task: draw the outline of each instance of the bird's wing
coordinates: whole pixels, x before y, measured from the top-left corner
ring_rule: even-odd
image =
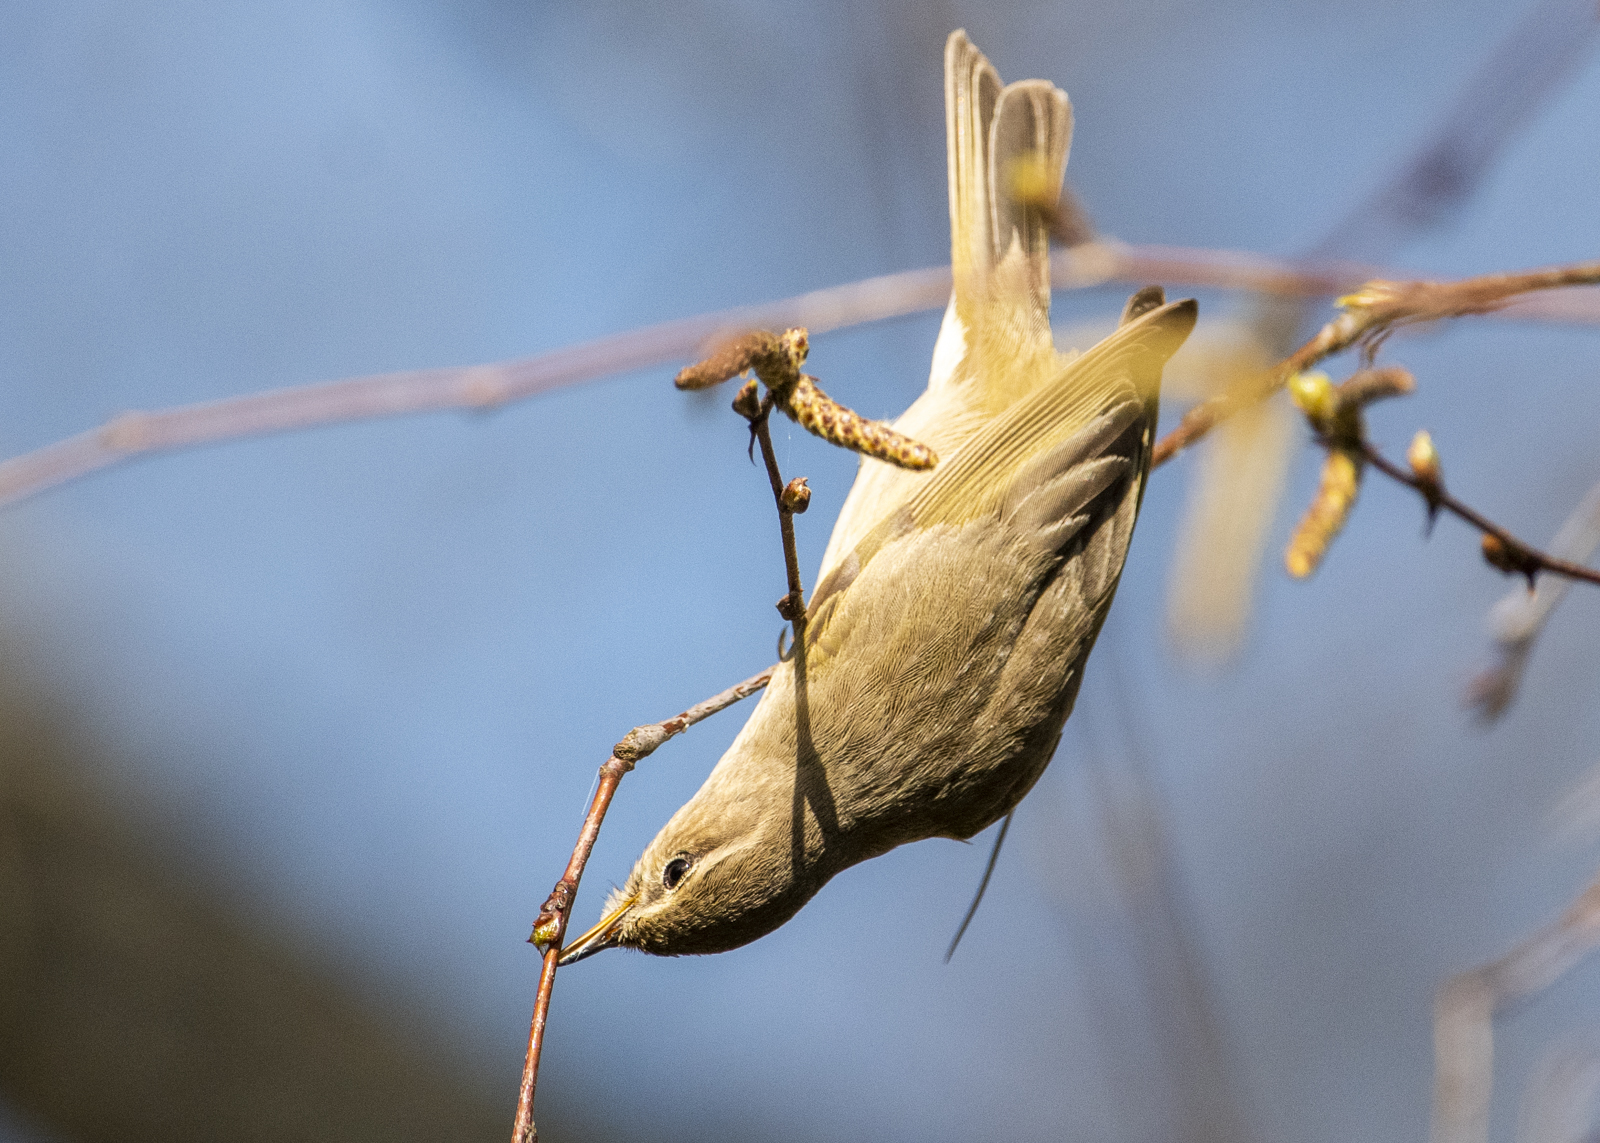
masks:
[[[1004,518],[1027,508],[1043,527],[1049,514],[1073,516],[1065,500],[1092,501],[1101,480],[1115,480],[1115,474],[1082,467],[1137,424],[1144,453],[1130,457],[1142,469],[1147,463],[1162,366],[1192,330],[1197,312],[1193,300],[1172,303],[1132,316],[1141,298],[1150,299],[1143,291],[1130,303],[1129,318],[1117,331],[1083,355],[1065,364],[1058,374],[976,432],[961,449],[943,462],[921,489],[873,529],[823,578],[811,600],[807,638],[819,637],[849,587],[878,553],[897,539],[941,525],[957,526],[988,516]],[[1080,467],[1083,473],[1061,484],[1062,478]]]
[[[1192,330],[1198,310],[1193,299],[1166,304],[1133,319],[1084,354],[1065,364],[1059,373],[992,420],[934,472],[933,477],[909,501],[905,509],[916,527],[925,528],[940,523],[959,524],[995,510],[1016,475],[1030,460],[1073,435],[1113,403],[1131,398],[1152,411],[1158,395],[1162,367]]]

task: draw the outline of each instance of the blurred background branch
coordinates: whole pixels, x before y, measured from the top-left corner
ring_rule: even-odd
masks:
[[[1489,1137],[1489,1118],[1494,1075],[1494,1017],[1515,1002],[1543,991],[1590,954],[1600,942],[1600,880],[1587,887],[1555,923],[1534,934],[1499,959],[1451,978],[1437,993],[1435,1008],[1435,1074],[1432,1143],[1486,1143]]]
[[[1437,124],[1401,160],[1376,191],[1349,210],[1309,250],[1307,261],[1387,260],[1408,243],[1456,215],[1492,172],[1498,157],[1578,72],[1600,30],[1600,12],[1593,0],[1544,0],[1531,9],[1490,55],[1468,75]],[[1192,659],[1217,663],[1232,657],[1244,636],[1269,527],[1276,515],[1296,449],[1288,404],[1280,399],[1261,406],[1211,444],[1192,476],[1189,504],[1169,578],[1169,631],[1178,650]],[[1266,297],[1248,305],[1246,316],[1232,326],[1235,350],[1190,386],[1199,398],[1212,400],[1257,385],[1269,362],[1286,357],[1312,315],[1306,305]]]
[[[1565,579],[1541,579],[1531,592],[1513,588],[1494,605],[1486,619],[1494,640],[1495,663],[1476,674],[1467,687],[1466,701],[1488,722],[1499,718],[1515,699],[1531,651],[1555,608],[1560,604],[1571,584]],[[1600,544],[1600,483],[1590,488],[1547,547],[1553,556],[1576,563],[1586,563]]]
[[[664,323],[525,359],[481,365],[400,372],[269,391],[165,410],[125,412],[100,427],[0,463],[0,506],[14,504],[47,489],[138,457],[243,438],[362,420],[455,409],[483,411],[562,388],[699,355],[730,335],[754,328],[807,327],[816,334],[944,306],[950,290],[947,266],[882,276],[759,306],[748,306]],[[1117,282],[1140,284],[1159,281],[1173,288],[1212,287],[1294,297],[1332,295],[1373,276],[1359,267],[1288,263],[1236,252],[1094,243],[1056,253],[1053,279],[1058,289],[1080,289]],[[1521,306],[1503,310],[1510,319],[1590,324],[1600,321],[1600,290],[1579,295],[1559,307]]]

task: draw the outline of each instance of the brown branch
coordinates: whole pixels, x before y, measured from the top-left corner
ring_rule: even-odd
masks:
[[[1496,603],[1488,616],[1495,644],[1495,663],[1476,674],[1467,686],[1466,702],[1489,722],[1501,716],[1516,697],[1523,672],[1534,645],[1555,607],[1562,601],[1570,584],[1565,580],[1541,582],[1531,594],[1516,588]],[[1600,543],[1600,483],[1590,488],[1547,547],[1551,554],[1574,561],[1587,561]]]
[[[568,866],[542,908],[529,939],[545,951],[521,1083],[512,1143],[537,1143],[533,1106],[550,998],[573,902],[587,862],[613,796],[623,776],[664,742],[705,718],[765,687],[776,669],[776,665],[665,722],[635,727],[616,747],[600,768],[599,780]],[[759,442],[779,518],[789,591],[776,605],[781,616],[792,623],[796,646],[805,638],[805,605],[792,517],[807,510],[811,494],[804,477],[783,483],[767,423],[779,397],[770,391],[765,399],[758,398],[754,378],[741,387],[733,402],[733,409],[748,420],[753,437]],[[679,374],[679,388],[705,387],[753,365],[746,351],[724,347],[711,358]],[[760,345],[777,352],[777,340],[766,334]],[[803,360],[804,331],[799,331],[800,360]]]
[[[1453,282],[1372,280],[1339,301],[1345,312],[1322,327],[1317,334],[1260,379],[1192,407],[1155,448],[1151,466],[1161,465],[1205,436],[1216,425],[1241,408],[1265,399],[1291,379],[1329,357],[1359,345],[1368,358],[1394,329],[1403,326],[1501,310],[1523,294],[1570,286],[1600,284],[1600,260],[1517,273],[1492,274]]]
[[[693,357],[733,334],[752,328],[805,326],[815,334],[942,307],[950,296],[950,268],[936,267],[876,277],[767,304],[733,309],[654,325],[527,358],[491,364],[372,375],[253,394],[156,411],[124,413],[100,427],[0,462],[0,506],[11,505],[48,489],[144,455],[316,426],[452,409],[483,410],[607,376]],[[1094,242],[1052,255],[1053,283],[1057,289],[1080,289],[1120,281],[1163,281],[1174,287],[1208,287],[1307,297],[1337,294],[1375,276],[1372,269],[1331,262],[1299,263],[1225,251]],[[1500,313],[1506,318],[1600,324],[1600,291],[1575,291],[1560,297],[1513,304]]]
[[[768,399],[757,403],[757,411],[751,416],[736,399],[735,408],[748,417],[752,432],[759,443],[778,514],[785,561],[788,591],[777,603],[777,609],[782,617],[793,625],[793,639],[797,646],[803,641],[806,621],[804,597],[793,525],[793,515],[809,506],[810,492],[803,477],[797,478],[787,486],[783,482],[770,436],[769,421],[774,402],[769,394]],[[748,393],[753,402],[753,382],[739,394],[743,400]]]
[[[1538,572],[1548,571],[1570,579],[1600,584],[1600,572],[1560,556],[1533,548],[1446,490],[1438,455],[1429,433],[1418,432],[1407,454],[1409,470],[1388,460],[1367,438],[1364,407],[1376,401],[1412,393],[1416,387],[1410,372],[1397,366],[1362,369],[1335,387],[1322,372],[1293,374],[1290,391],[1320,443],[1329,451],[1319,491],[1292,538],[1285,557],[1289,572],[1299,579],[1315,571],[1333,538],[1339,534],[1353,507],[1365,467],[1369,464],[1388,477],[1417,491],[1426,504],[1429,530],[1440,511],[1448,511],[1477,529],[1483,535],[1483,553],[1488,563],[1504,572],[1524,575],[1532,592]]]
[[[1358,445],[1363,458],[1379,471],[1422,494],[1431,512],[1442,510],[1455,515],[1482,533],[1485,558],[1494,566],[1508,574],[1523,574],[1527,579],[1531,591],[1538,572],[1549,572],[1570,579],[1600,585],[1600,571],[1547,553],[1524,542],[1448,492],[1440,480],[1417,475],[1388,460],[1369,442],[1364,440]]]
[[[638,726],[613,748],[612,754],[600,768],[599,781],[565,872],[555,886],[537,918],[530,941],[542,947],[544,956],[525,1060],[512,1139],[514,1143],[538,1143],[533,1111],[536,1083],[551,994],[572,905],[588,859],[613,796],[623,775],[667,740],[683,732],[691,726],[762,689],[769,682],[776,667],[771,667],[663,722]]]

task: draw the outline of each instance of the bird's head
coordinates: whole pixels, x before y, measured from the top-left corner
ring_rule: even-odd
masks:
[[[610,947],[636,948],[652,954],[669,956],[717,953],[739,947],[773,931],[791,918],[819,887],[793,852],[789,812],[761,812],[763,789],[736,791],[713,780],[676,813],[638,860],[625,883],[610,895],[599,923],[564,948],[559,964],[565,966]]]

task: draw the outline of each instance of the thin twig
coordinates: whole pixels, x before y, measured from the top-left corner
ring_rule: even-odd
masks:
[[[156,411],[123,413],[102,426],[0,462],[0,507],[139,456],[291,430],[393,416],[450,410],[483,410],[607,376],[694,357],[727,336],[747,329],[804,326],[817,333],[943,307],[950,296],[950,268],[935,267],[876,277],[767,304],[733,309],[659,324],[526,358],[491,364],[380,374],[268,391]],[[1227,251],[1093,242],[1052,255],[1053,283],[1058,289],[1078,289],[1119,281],[1163,281],[1174,287],[1209,287],[1310,297],[1336,294],[1376,275],[1372,269],[1347,264],[1290,262]],[[1600,290],[1509,305],[1503,317],[1587,324],[1600,323]]]
[[[761,414],[750,423],[759,443],[778,513],[785,561],[788,591],[778,604],[779,613],[793,625],[794,645],[799,646],[804,638],[806,620],[804,598],[793,523],[794,512],[789,505],[794,499],[788,492],[780,474],[769,430],[771,403],[765,403]],[[805,488],[804,478],[797,478],[791,486],[797,490]],[[808,488],[804,500],[809,501]]]
[[[511,1143],[538,1143],[533,1111],[538,1069],[551,993],[572,906],[588,859],[617,786],[636,762],[688,727],[765,687],[778,667],[774,666],[664,722],[635,727],[616,747],[600,768],[598,784],[568,866],[542,908],[529,940],[545,949]],[[746,419],[761,449],[779,518],[789,592],[778,602],[779,613],[793,624],[795,646],[801,645],[805,630],[805,608],[792,516],[807,509],[811,494],[804,477],[784,485],[767,424],[777,399],[772,392],[758,400],[754,379],[740,389],[732,405]]]
[[[1562,580],[1540,582],[1532,594],[1515,588],[1493,606],[1488,619],[1495,642],[1495,663],[1475,675],[1467,687],[1466,701],[1488,722],[1498,718],[1515,699],[1530,652],[1556,606],[1563,600],[1570,584]],[[1559,558],[1580,562],[1588,560],[1600,544],[1600,484],[1592,486],[1549,544],[1548,551]]]
[[[1265,376],[1193,407],[1155,447],[1151,466],[1161,465],[1205,436],[1214,427],[1240,409],[1265,399],[1295,376],[1328,357],[1359,345],[1368,357],[1396,327],[1501,310],[1522,294],[1575,285],[1592,285],[1600,281],[1600,260],[1514,273],[1493,274],[1450,282],[1373,280],[1339,301],[1344,311]]]
[[[1433,510],[1440,509],[1447,511],[1473,526],[1485,537],[1485,556],[1503,571],[1525,575],[1532,589],[1535,576],[1540,572],[1549,572],[1566,578],[1600,585],[1600,571],[1544,552],[1524,542],[1448,492],[1441,482],[1420,477],[1389,461],[1370,442],[1362,440],[1359,447],[1364,459],[1380,472],[1418,492]],[[1491,539],[1500,546],[1496,548],[1489,543]]]
[[[533,1111],[536,1082],[551,994],[572,905],[588,859],[613,796],[623,775],[667,740],[684,732],[687,728],[766,687],[776,667],[771,667],[663,722],[638,726],[613,748],[612,754],[600,768],[599,781],[569,863],[541,910],[530,941],[544,947],[543,964],[532,1019],[512,1139],[514,1143],[538,1143]]]

